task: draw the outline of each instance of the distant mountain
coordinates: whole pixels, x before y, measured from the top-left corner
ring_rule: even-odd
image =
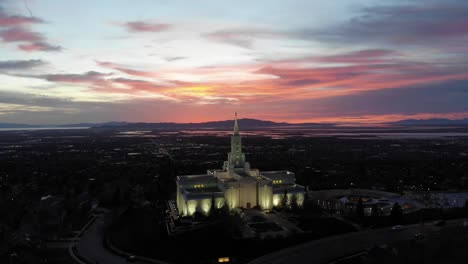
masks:
[[[232,129],[234,120],[226,120],[222,121],[216,121],[196,123],[179,123],[171,122],[149,123],[139,122],[135,123],[125,122],[84,123],[56,125],[38,125],[9,123],[0,123],[0,129],[20,128],[66,128],[89,127],[95,129],[115,129],[130,130],[143,129],[147,130],[158,129]],[[237,120],[241,129],[248,129],[272,127],[291,127],[295,126],[321,128],[334,128],[338,127],[337,124],[329,123],[295,123],[277,122],[246,118],[245,118]],[[436,126],[459,125],[468,125],[468,118],[456,120],[444,119],[409,119],[386,123],[386,124],[398,126],[408,126],[429,125]]]
[[[152,123],[127,123],[123,125],[119,126],[117,125],[113,126],[103,125],[95,126],[92,128],[99,128],[103,129],[107,128],[130,129],[149,129],[147,130],[156,129],[231,129],[233,126],[234,120],[226,120],[222,121],[216,121],[197,123],[176,123],[172,122]],[[300,126],[329,127],[334,125],[332,124],[307,123],[295,124],[281,122],[276,122],[254,119],[245,118],[243,119],[239,119],[238,122],[241,129],[257,128],[268,127],[277,127]]]
[[[36,125],[24,124],[4,123],[0,123],[0,128],[70,128],[87,127],[95,129],[111,129],[134,130],[138,130],[145,129],[143,130],[162,129],[233,129],[234,120],[225,120],[223,121],[216,121],[196,123],[183,123],[167,122],[151,123],[139,122],[135,123],[125,122],[86,123],[54,125]],[[316,123],[306,123],[294,124],[283,122],[277,122],[254,119],[245,118],[238,120],[239,126],[243,129],[274,127],[290,127],[295,126],[310,127],[325,128],[334,127],[336,124]]]
[[[394,122],[390,122],[389,124],[396,125],[448,125],[468,125],[468,118],[455,120],[439,118],[435,118],[431,119],[412,119],[402,120]]]
[[[70,124],[58,125],[55,127],[96,127],[107,126],[109,127],[124,126],[130,123],[127,122],[108,122],[104,123],[84,123]]]
[[[123,126],[129,123],[125,122],[107,122],[105,123],[81,123],[73,124],[51,125],[39,125],[29,124],[7,123],[0,123],[0,128],[57,128],[64,127],[62,128],[91,127],[95,127],[106,126],[108,127]]]
[[[9,123],[0,123],[0,128],[27,128],[40,127],[44,127],[40,125],[31,125],[25,124]]]

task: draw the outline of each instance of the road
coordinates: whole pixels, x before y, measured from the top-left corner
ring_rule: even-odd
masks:
[[[103,231],[105,220],[105,214],[103,215],[99,215],[92,225],[84,232],[79,240],[76,244],[77,253],[82,257],[86,259],[89,263],[104,264],[124,264],[128,263],[125,257],[118,255],[104,247],[102,229]],[[135,261],[131,263],[138,263],[143,264],[152,262],[146,261]],[[152,263],[162,263],[164,262],[155,261]]]
[[[425,225],[419,224],[404,226],[402,230],[393,230],[390,228],[377,229],[351,233],[343,235],[331,237],[313,241],[292,247],[267,255],[260,257],[248,263],[252,264],[278,264],[293,263],[297,264],[302,263],[317,263],[315,264],[327,263],[339,257],[350,255],[367,249],[375,245],[386,244],[413,238],[415,233],[441,229],[432,223],[426,223]],[[455,220],[447,221],[447,226],[458,225],[462,225],[467,219],[459,219]]]
[[[101,214],[89,228],[84,232],[79,240],[76,244],[76,251],[78,255],[85,259],[90,263],[103,264],[109,263],[122,264],[126,264],[127,262],[125,258],[118,255],[114,254],[105,248],[103,244],[102,237],[102,229],[104,225],[104,218]]]

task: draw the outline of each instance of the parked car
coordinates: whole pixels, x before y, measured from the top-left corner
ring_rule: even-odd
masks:
[[[437,221],[435,224],[435,226],[445,226],[446,222],[445,220],[439,220],[441,221]]]
[[[398,230],[402,230],[403,228],[403,226],[401,225],[395,225],[397,226],[393,226],[392,229],[392,230],[397,231]]]

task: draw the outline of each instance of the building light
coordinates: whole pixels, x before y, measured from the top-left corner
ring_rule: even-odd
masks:
[[[218,263],[226,263],[230,262],[230,261],[229,257],[220,257],[222,258],[218,258]]]

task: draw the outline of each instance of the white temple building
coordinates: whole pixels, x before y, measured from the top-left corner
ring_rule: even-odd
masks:
[[[206,174],[196,175],[185,175],[177,177],[177,205],[179,212],[182,216],[192,216],[196,211],[207,215],[212,207],[211,202],[215,202],[214,208],[221,208],[226,204],[230,209],[239,208],[250,208],[258,206],[262,209],[267,210],[280,205],[283,198],[286,192],[289,202],[295,199],[300,207],[304,199],[304,187],[295,183],[295,173],[288,171],[260,171],[257,169],[251,169],[249,164],[246,160],[245,155],[242,151],[242,146],[236,112],[233,134],[231,137],[231,151],[228,155],[227,161],[225,161],[222,169],[208,169]]]

